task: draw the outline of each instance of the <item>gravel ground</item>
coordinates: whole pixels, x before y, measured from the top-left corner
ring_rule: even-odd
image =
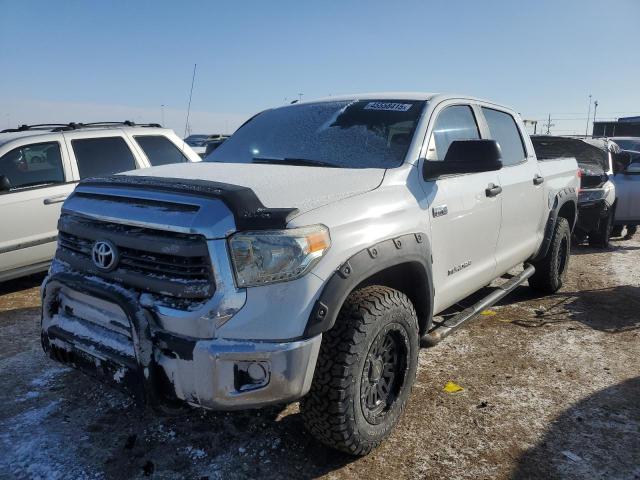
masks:
[[[617,240],[607,252],[581,247],[574,250],[568,284],[555,296],[537,297],[524,285],[502,303],[432,349],[421,351],[417,383],[404,416],[391,438],[369,456],[359,459],[336,453],[315,443],[304,430],[296,404],[258,411],[230,413],[191,412],[180,417],[162,417],[136,408],[126,396],[45,358],[39,347],[39,307],[38,286],[43,277],[32,277],[0,286],[0,478],[249,478],[497,478],[640,479],[640,242]],[[463,387],[459,393],[447,393],[442,389],[449,380]]]

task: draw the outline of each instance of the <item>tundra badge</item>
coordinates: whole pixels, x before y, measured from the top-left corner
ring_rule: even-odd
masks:
[[[440,205],[442,206],[433,207],[432,212],[434,218],[440,217],[448,214],[448,209],[447,205]]]

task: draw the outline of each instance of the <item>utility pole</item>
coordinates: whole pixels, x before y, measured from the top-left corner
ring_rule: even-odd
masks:
[[[197,64],[194,64],[194,66],[191,86],[188,105],[186,120],[185,125],[184,138],[188,137],[187,136],[187,132],[189,131],[190,133],[189,119],[192,96],[194,85],[196,73]]]
[[[592,95],[590,94],[589,93],[588,98],[589,98],[588,111],[586,126],[585,133],[585,139],[588,135],[588,129],[590,121],[590,114]]]
[[[554,126],[556,125],[552,123],[551,122],[551,116],[549,113],[548,118],[548,120],[546,124],[544,124],[547,128],[546,134],[549,135],[550,135],[550,128]]]
[[[161,124],[164,128],[165,124],[165,119],[164,108],[167,106],[163,104],[160,105],[161,109]]]
[[[598,104],[598,100],[594,101],[594,114],[593,121],[592,134],[593,136],[593,131],[595,128],[596,116]]]

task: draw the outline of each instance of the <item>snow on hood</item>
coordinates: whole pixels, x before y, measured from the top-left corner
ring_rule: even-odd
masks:
[[[273,208],[297,208],[301,214],[319,207],[356,195],[370,191],[378,187],[383,180],[385,169],[354,169],[264,164],[202,162],[174,164],[126,172],[127,175],[133,175],[214,181],[238,185],[251,188],[266,207]]]

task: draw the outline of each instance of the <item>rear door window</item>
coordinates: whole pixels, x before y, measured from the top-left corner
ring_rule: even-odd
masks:
[[[429,142],[427,154],[427,160],[433,161],[444,160],[449,147],[453,141],[462,140],[471,140],[480,139],[480,135],[477,123],[471,107],[467,105],[454,105],[446,108],[440,112],[437,119]]]
[[[490,131],[491,138],[497,141],[501,147],[502,155],[502,161],[505,166],[517,164],[523,162],[526,158],[526,153],[521,135],[513,117],[508,113],[488,108],[482,106],[482,111]]]
[[[178,163],[183,163],[188,161],[187,157],[181,152],[177,146],[166,137],[161,135],[147,135],[143,136],[134,136],[135,140],[145,153],[151,165],[154,166]]]
[[[35,144],[25,145],[11,150],[0,158],[0,175],[4,175],[9,181],[11,191],[18,189],[64,183],[65,179],[59,142],[44,142]]]
[[[71,141],[72,146],[76,159],[80,176],[80,179],[97,176],[108,175],[136,169],[135,158],[125,140],[121,137],[105,137],[101,138],[96,138],[76,139]]]

